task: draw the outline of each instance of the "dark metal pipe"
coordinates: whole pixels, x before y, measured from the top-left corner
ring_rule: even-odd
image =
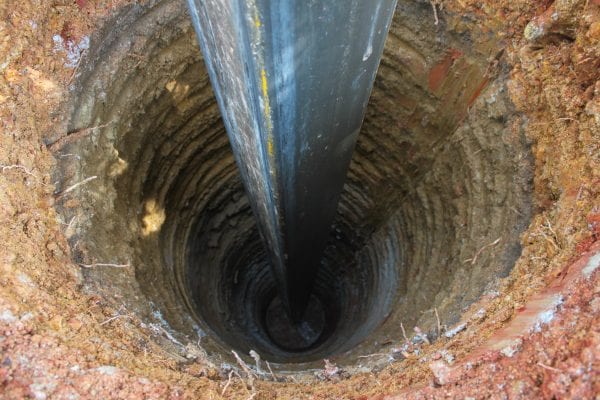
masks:
[[[395,0],[188,0],[192,18],[238,166],[262,235],[269,253],[280,294],[293,321],[299,322],[302,318],[333,222],[353,150],[362,122],[395,6]]]

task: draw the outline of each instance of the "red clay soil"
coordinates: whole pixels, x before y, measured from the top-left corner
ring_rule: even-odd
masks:
[[[530,298],[524,306],[517,310],[511,321],[492,335],[484,344],[473,351],[456,365],[450,366],[439,357],[429,365],[434,375],[433,382],[427,387],[406,389],[396,396],[379,396],[379,398],[394,399],[436,397],[442,394],[452,398],[465,397],[479,398],[488,396],[482,388],[488,388],[496,391],[495,397],[522,398],[592,398],[600,392],[600,318],[599,275],[600,259],[600,242],[596,242],[592,249],[576,262],[570,265],[546,289]],[[582,313],[592,317],[582,319]]]
[[[172,358],[161,348],[152,331],[134,315],[123,315],[100,297],[82,293],[80,267],[73,264],[64,232],[67,227],[54,210],[53,156],[44,139],[67,134],[56,129],[63,101],[69,97],[69,86],[77,73],[78,59],[85,56],[85,38],[128,1],[5,1],[0,6],[0,201],[0,399],[207,398],[273,399],[278,398],[431,398],[597,398],[600,394],[600,259],[600,0],[512,1],[432,0],[440,15],[449,10],[478,17],[503,38],[508,59],[513,66],[509,88],[514,103],[528,118],[527,133],[534,146],[536,215],[522,238],[523,252],[510,275],[496,289],[468,309],[455,335],[406,353],[406,358],[379,371],[342,378],[334,372],[308,382],[252,381],[235,377],[230,380],[193,351],[187,361]]]

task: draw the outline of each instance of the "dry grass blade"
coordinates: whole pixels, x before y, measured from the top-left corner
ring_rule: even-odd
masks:
[[[2,170],[2,172],[5,172],[7,170],[17,169],[22,171],[28,175],[35,177],[35,175],[28,169],[22,165],[18,165],[14,164],[16,165],[0,165],[0,167]]]
[[[500,242],[502,238],[500,237],[493,242],[483,246],[476,252],[472,259],[468,259],[464,262],[469,262],[470,260],[471,265],[475,265],[476,262],[478,258],[485,249],[496,245]]]
[[[538,362],[537,365],[547,370],[552,371],[558,373],[563,373],[563,371],[559,369],[549,366],[546,365],[540,362]]]
[[[55,196],[57,199],[74,190],[78,187],[87,183],[97,178],[97,176],[91,176],[71,186],[66,189],[55,194]]]
[[[84,128],[75,130],[66,134],[58,139],[54,142],[47,146],[48,150],[52,152],[55,152],[61,149],[68,144],[83,138],[89,135],[97,129],[100,129],[108,126],[114,122],[112,121],[105,124],[99,125],[92,127]]]
[[[124,264],[102,263],[84,264],[78,264],[78,265],[84,268],[104,267],[126,268],[130,267],[130,263]]]
[[[228,376],[228,380],[223,389],[221,393],[221,396],[224,396],[226,391],[230,385],[232,381],[233,371],[230,371],[229,375]]]
[[[441,333],[441,324],[438,311],[437,308],[434,308],[435,318],[436,316],[437,328],[437,336],[440,337]]]
[[[248,385],[253,388],[254,388],[254,380],[256,377],[255,373],[249,367],[233,349],[232,353],[236,359],[237,362],[240,366],[247,376],[248,380]]]
[[[265,361],[271,376],[274,381],[277,381],[277,378],[275,374],[274,374],[272,369],[268,361]]]
[[[410,343],[408,338],[407,337],[405,329],[402,322],[401,321],[400,325],[402,332],[403,337],[405,341],[407,344]]]

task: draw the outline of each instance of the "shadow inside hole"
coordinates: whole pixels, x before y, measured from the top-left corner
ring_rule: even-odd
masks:
[[[102,268],[84,271],[86,287],[108,299],[116,298],[151,324],[158,324],[180,343],[199,343],[213,357],[230,360],[232,347],[243,356],[254,349],[265,359],[301,369],[337,354],[340,364],[356,363],[356,355],[381,352],[381,343],[402,340],[398,325],[427,327],[430,308],[438,308],[443,323],[451,324],[463,308],[478,297],[490,281],[507,273],[520,253],[518,236],[528,223],[530,214],[530,152],[508,98],[501,59],[498,77],[487,75],[489,55],[498,53],[491,34],[477,34],[477,20],[455,16],[461,24],[433,26],[428,2],[399,2],[347,180],[315,293],[325,316],[323,326],[317,309],[312,330],[321,334],[286,342],[273,316],[275,288],[200,55],[189,20],[179,1],[165,0],[125,9],[119,23],[111,23],[93,39],[72,99],[73,110],[67,131],[109,124],[65,148],[59,162],[61,178],[69,185],[91,176],[99,177],[73,194],[82,206],[61,209],[66,222],[77,216],[78,234],[71,237],[74,252],[97,262],[130,262],[136,272]],[[504,240],[478,255],[476,263],[464,263],[480,249],[500,237]],[[123,50],[133,48],[148,61],[140,65]],[[161,338],[166,349],[179,348],[165,336]]]

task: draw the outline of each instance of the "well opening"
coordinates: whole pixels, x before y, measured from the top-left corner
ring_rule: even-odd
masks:
[[[98,126],[90,136],[61,149],[58,172],[65,187],[83,179],[97,177],[62,199],[59,208],[68,220],[76,219],[70,241],[78,262],[125,262],[133,268],[84,270],[87,288],[126,306],[146,320],[159,323],[171,336],[163,345],[175,353],[188,342],[198,342],[215,361],[231,361],[231,348],[245,357],[252,349],[281,370],[305,370],[321,364],[323,357],[350,367],[359,365],[359,356],[375,353],[401,340],[400,322],[407,330],[417,325],[435,337],[435,321],[429,311],[436,309],[444,325],[457,321],[462,311],[510,270],[520,253],[519,234],[527,227],[531,214],[532,163],[529,147],[507,94],[507,68],[495,38],[473,32],[478,29],[476,21],[454,17],[452,28],[445,19],[435,26],[429,2],[399,2],[374,88],[311,303],[311,311],[302,334],[292,335],[282,314],[262,244],[239,177],[189,18],[181,1],[166,0],[128,7],[94,37],[71,100],[70,129]],[[68,207],[76,199],[80,207]]]

